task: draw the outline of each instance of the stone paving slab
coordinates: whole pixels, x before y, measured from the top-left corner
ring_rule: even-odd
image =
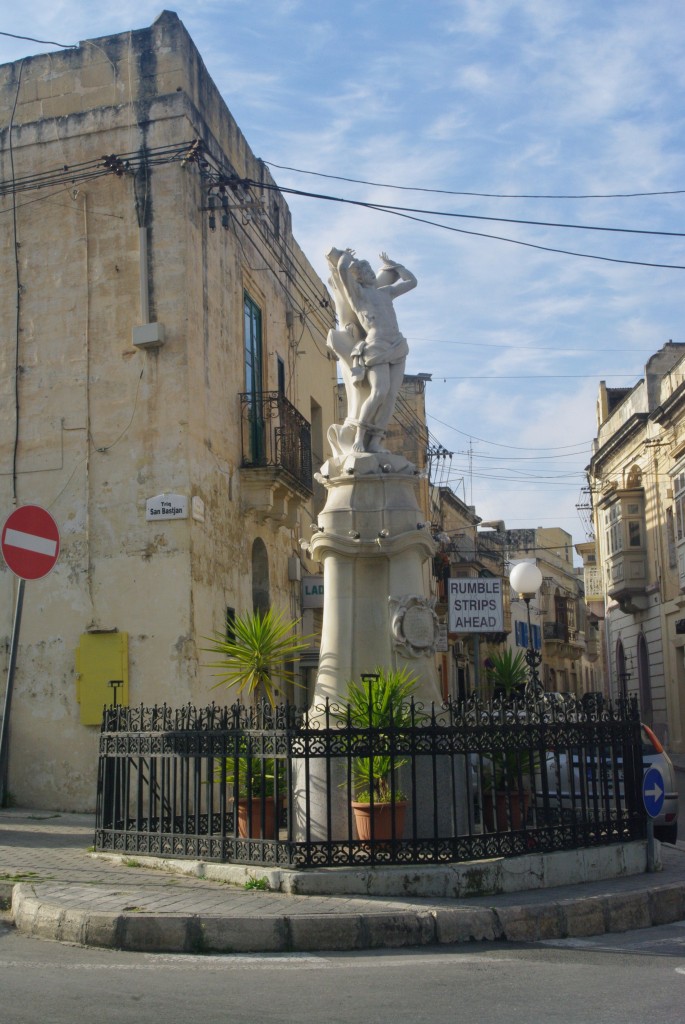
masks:
[[[661,848],[661,871],[545,888],[462,898],[427,896],[313,895],[245,889],[234,884],[136,866],[141,861],[114,862],[91,856],[94,817],[12,809],[0,811],[0,898],[11,899],[13,924],[25,934],[82,944],[152,952],[272,952],[390,948],[476,941],[526,941],[598,934],[685,920],[685,844]]]

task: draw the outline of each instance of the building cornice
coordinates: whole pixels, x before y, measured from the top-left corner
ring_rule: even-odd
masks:
[[[643,412],[637,412],[632,415],[592,456],[589,466],[590,473],[596,477],[601,464],[614,454],[645,426],[649,420],[649,413]]]

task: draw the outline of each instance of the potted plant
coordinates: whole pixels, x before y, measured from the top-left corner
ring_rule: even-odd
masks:
[[[214,777],[216,782],[224,782],[231,791],[237,811],[238,836],[268,839],[275,838],[277,830],[277,811],[275,803],[276,780],[278,775],[280,783],[282,770],[273,757],[261,758],[247,754],[223,758],[215,768]]]
[[[526,659],[524,654],[521,650],[514,655],[510,647],[490,655],[485,662],[487,677],[493,688],[493,694],[496,698],[502,697],[508,700],[523,696],[528,679],[528,672]]]
[[[404,830],[404,819],[407,802],[396,781],[396,771],[408,762],[407,758],[393,754],[392,732],[415,725],[424,716],[418,714],[411,700],[417,684],[415,677],[406,669],[387,669],[378,666],[374,672],[363,676],[360,682],[350,682],[346,695],[346,706],[340,709],[337,716],[340,722],[354,730],[369,730],[370,754],[354,755],[351,762],[352,806],[358,837],[363,840],[382,839],[401,838]]]
[[[286,684],[302,685],[296,681],[291,665],[294,659],[316,639],[313,635],[302,636],[295,632],[300,619],[286,620],[283,615],[270,609],[264,612],[257,611],[236,617],[232,624],[230,633],[218,633],[206,638],[213,645],[204,650],[221,655],[221,660],[209,663],[208,667],[221,669],[222,678],[214,685],[234,688],[242,699],[253,701],[265,696],[272,708]]]
[[[483,810],[485,824],[488,829],[494,830],[496,824],[501,831],[503,822],[508,822],[513,829],[520,828],[527,814],[530,780],[533,767],[533,759],[530,752],[525,750],[505,750],[494,752],[491,758],[484,759],[482,776]],[[493,688],[493,696],[507,704],[524,698],[528,679],[528,668],[525,654],[520,651],[515,654],[509,647],[488,656],[486,663],[487,677]],[[502,710],[499,717],[502,722]]]
[[[492,759],[485,760],[482,775],[483,811],[485,826],[491,831],[501,831],[505,828],[520,829],[528,814],[530,781],[533,768],[533,759],[528,751],[507,750],[494,753]]]

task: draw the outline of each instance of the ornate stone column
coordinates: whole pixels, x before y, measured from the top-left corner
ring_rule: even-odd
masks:
[[[324,564],[324,606],[321,648],[314,703],[342,698],[351,679],[359,681],[362,674],[373,672],[377,666],[400,668],[406,666],[419,681],[418,700],[439,702],[441,698],[434,657],[438,635],[438,623],[431,599],[425,595],[424,563],[434,554],[434,543],[416,500],[417,475],[414,466],[403,457],[389,454],[362,453],[329,460],[322,468],[321,479],[328,491],[326,504],[318,520],[318,528],[308,545],[311,557]]]

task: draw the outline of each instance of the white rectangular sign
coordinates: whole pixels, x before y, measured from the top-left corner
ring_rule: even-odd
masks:
[[[146,500],[146,521],[177,519],[184,519],[188,517],[188,501],[187,496],[170,493],[165,493]]]
[[[324,590],[323,575],[308,575],[303,577],[302,582],[302,608],[323,608],[324,602]]]
[[[502,578],[452,578],[448,579],[448,620],[450,633],[483,633],[504,631]]]

